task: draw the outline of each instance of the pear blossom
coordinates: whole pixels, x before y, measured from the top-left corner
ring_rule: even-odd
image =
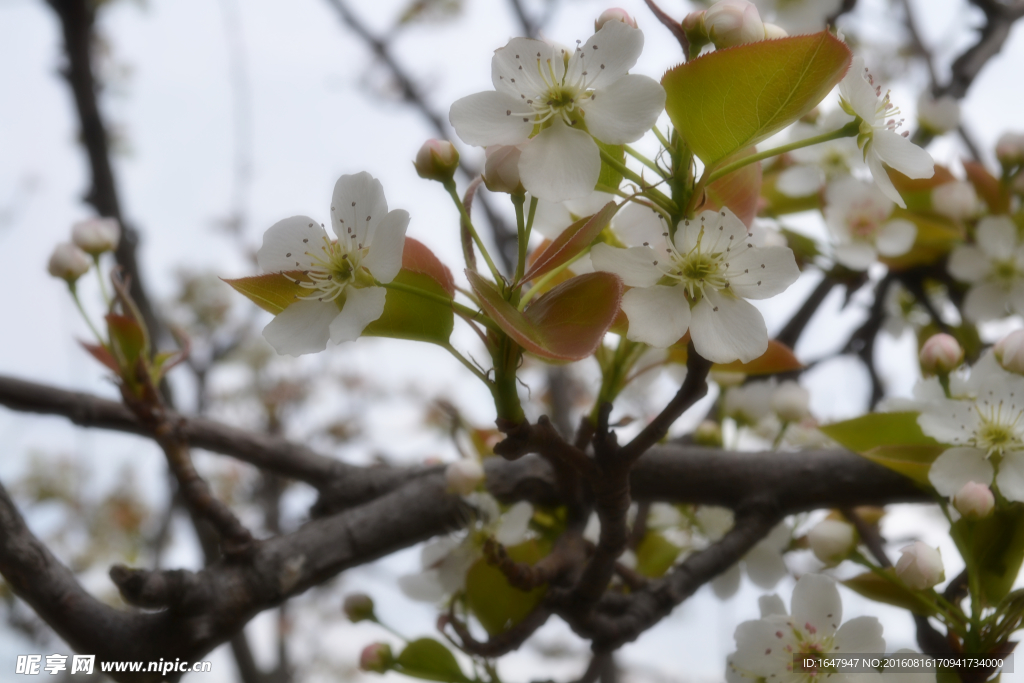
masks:
[[[937,98],[927,91],[922,92],[918,102],[918,119],[923,128],[934,135],[940,135],[950,131],[956,129],[960,122],[960,109],[959,102],[950,95],[944,95]]]
[[[917,590],[922,590],[930,588],[944,581],[944,569],[939,549],[928,546],[920,540],[901,549],[901,555],[895,567],[896,574],[911,588]]]
[[[641,245],[622,250],[606,244],[596,244],[590,253],[595,269],[615,273],[631,288],[623,297],[622,308],[629,322],[627,338],[661,348],[667,347],[679,340],[689,328],[696,351],[702,356],[714,362],[750,361],[765,353],[768,343],[767,330],[760,312],[745,299],[766,299],[785,290],[800,275],[792,251],[785,247],[756,247],[742,222],[728,209],[706,211],[693,219],[681,221],[672,240],[666,225],[659,236],[650,235]]]
[[[784,603],[778,595],[763,596],[759,601],[761,619],[743,622],[737,628],[735,634],[737,649],[727,660],[726,680],[732,683],[751,680],[765,680],[782,683],[810,683],[824,677],[818,670],[802,670],[794,666],[794,656],[828,654],[838,656],[851,653],[884,653],[885,649],[881,623],[875,617],[858,617],[843,623],[841,598],[833,579],[819,574],[806,574],[796,583],[792,598],[792,614],[787,613]],[[833,683],[852,682],[862,675],[840,671],[828,674],[828,680]]]
[[[77,222],[72,227],[72,242],[81,249],[92,256],[97,256],[108,251],[112,251],[116,249],[120,240],[121,230],[119,221],[115,218],[107,217],[100,217]]]
[[[917,235],[916,225],[905,219],[891,217],[895,204],[877,188],[848,176],[828,186],[826,193],[827,203],[825,210],[826,223],[835,239],[834,256],[839,263],[853,270],[866,270],[880,255],[890,257],[899,256],[909,251]]]
[[[851,171],[859,169],[863,166],[862,156],[854,139],[846,136],[830,141],[793,150],[788,155],[797,163],[781,171],[776,182],[776,189],[782,194],[792,197],[804,197],[817,193],[825,184],[849,175]],[[841,109],[835,109],[818,118],[814,124],[798,122],[790,128],[789,141],[795,142],[838,130],[855,119]]]
[[[794,381],[788,380],[781,383],[771,396],[770,401],[770,407],[780,419],[786,422],[798,422],[809,416],[810,393]]]
[[[54,249],[48,262],[48,272],[53,276],[65,280],[71,285],[91,269],[92,263],[87,254],[75,244],[69,243],[59,243]]]
[[[973,185],[969,182],[956,180],[934,187],[931,193],[932,205],[935,211],[952,219],[958,221],[973,217],[978,214],[981,208],[979,198]]]
[[[820,522],[808,532],[807,539],[813,553],[819,560],[829,566],[834,566],[843,560],[857,547],[857,535],[853,526],[845,522],[832,519],[827,519]]]
[[[1006,166],[1013,166],[1024,163],[1024,133],[1020,133],[1006,132],[997,141],[995,148],[995,154],[1000,163]]]
[[[443,182],[452,178],[458,168],[459,162],[459,153],[450,141],[444,140],[430,139],[423,144],[418,152],[414,161],[414,166],[419,176],[429,180],[437,180]]]
[[[522,145],[492,145],[485,148],[485,164],[482,176],[486,187],[491,191],[512,194],[517,194],[525,191],[519,175],[519,162],[522,151]]]
[[[622,144],[639,140],[654,124],[665,105],[666,93],[659,83],[648,77],[626,73],[636,62],[644,44],[643,32],[621,21],[608,21],[584,44],[575,49],[565,62],[566,50],[535,39],[515,38],[495,52],[492,62],[492,82],[496,90],[469,95],[453,103],[449,118],[459,137],[471,146],[523,145],[518,167],[523,186],[535,196],[552,201],[581,198],[593,191],[600,175],[601,159],[595,139],[608,144]]]
[[[741,386],[730,387],[725,393],[723,405],[724,414],[733,419],[740,425],[754,426],[772,413],[771,399],[777,388],[775,377],[765,381],[758,381],[750,382]]]
[[[378,285],[390,283],[400,270],[409,215],[405,210],[389,210],[380,182],[367,173],[341,176],[335,186],[331,206],[331,223],[338,240],[331,240],[321,224],[306,216],[296,216],[280,221],[267,230],[256,259],[263,271],[283,273],[309,292],[283,310],[264,329],[263,336],[279,353],[295,356],[325,350],[328,340],[337,343],[357,339],[368,324],[380,318],[384,310],[386,289]]]
[[[602,12],[595,21],[595,32],[599,31],[608,21],[618,21],[634,28],[638,27],[635,18],[630,15],[627,11],[621,8],[611,8]]]
[[[939,494],[947,497],[954,496],[969,482],[991,486],[994,480],[1001,494],[1010,501],[1024,501],[1024,377],[1008,373],[999,366],[993,354],[989,353],[976,363],[966,381],[955,383],[956,375],[951,377],[950,388],[954,398],[934,397],[921,403],[921,413],[917,420],[923,432],[940,442],[951,446],[936,458],[929,471],[929,480]],[[927,394],[934,396],[934,389]]]
[[[902,208],[906,208],[906,204],[888,177],[884,164],[912,179],[930,178],[934,172],[934,162],[929,154],[906,138],[908,131],[901,134],[895,132],[902,121],[895,118],[901,112],[890,103],[888,92],[882,97],[881,87],[875,85],[861,58],[855,57],[848,73],[840,83],[841,105],[846,112],[860,119],[860,131],[857,142],[863,153],[864,160],[880,190]]]
[[[760,17],[757,6],[747,0],[717,0],[704,14],[704,25],[708,35],[717,48],[725,48],[765,40],[765,26]]]
[[[922,369],[929,374],[946,374],[960,366],[964,358],[964,351],[957,340],[949,334],[939,333],[930,337],[922,347],[920,354]]]
[[[978,222],[975,232],[975,245],[958,245],[950,255],[947,268],[953,277],[971,285],[964,300],[963,309],[965,316],[974,323],[1005,317],[1010,311],[1024,314],[1024,247],[1019,240],[1016,226],[1010,218],[1005,216],[987,216]]]
[[[817,32],[825,29],[829,19],[838,12],[843,0],[755,0],[761,15],[770,18],[777,24],[791,34],[801,34]]]
[[[983,519],[991,513],[995,505],[994,495],[989,487],[975,482],[967,482],[953,498],[954,507],[964,517],[971,520]]]
[[[1015,330],[1004,337],[993,346],[993,354],[1001,366],[1008,371],[1020,375],[1024,375],[1024,330]]]

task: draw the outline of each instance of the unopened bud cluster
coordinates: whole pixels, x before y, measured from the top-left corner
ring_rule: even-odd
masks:
[[[706,11],[689,13],[683,20],[682,27],[691,43],[691,51],[696,50],[710,42],[720,49],[771,39],[784,37],[788,34],[781,27],[762,21],[756,6],[747,0],[718,0]]]
[[[59,243],[52,252],[48,264],[48,272],[53,276],[73,284],[90,269],[93,260],[102,254],[116,249],[120,238],[120,227],[118,221],[112,218],[95,218],[75,223],[72,227],[72,241]]]

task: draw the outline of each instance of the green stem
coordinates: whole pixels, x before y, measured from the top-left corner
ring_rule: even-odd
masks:
[[[459,210],[461,219],[463,223],[469,231],[482,256],[487,264],[496,282],[501,282],[503,279],[473,225],[470,217],[461,199],[458,195],[456,186],[454,180],[448,180],[443,183],[446,189]]]
[[[860,126],[859,121],[854,121],[835,131],[797,141],[748,156],[726,165],[715,170],[708,178],[708,182],[712,182],[742,167],[763,159],[779,155],[793,150],[818,144],[845,137],[853,137],[859,134]]]
[[[524,274],[527,256],[527,243],[526,224],[524,212],[525,194],[512,194],[511,199],[514,204],[517,224],[518,252],[518,257],[515,272],[514,282],[519,282]]]
[[[393,281],[385,284],[375,280],[375,285],[393,290],[406,292],[450,307],[461,316],[470,319],[475,320],[497,331],[500,329],[488,318],[481,313],[455,301],[451,298],[410,285]]]
[[[664,178],[666,177],[663,170],[653,161],[643,155],[635,149],[628,145],[624,145],[625,151],[644,165],[657,173],[660,177]]]
[[[68,282],[68,286],[76,307],[101,346],[105,348],[108,346],[93,323],[90,317],[83,307],[77,294],[77,289],[74,282]]]
[[[600,152],[602,160],[615,170],[631,181],[636,184],[654,201],[664,208],[666,212],[671,213],[677,208],[674,202],[664,194],[655,188],[648,186],[644,180],[637,174],[620,161],[616,159],[603,149]]]
[[[524,310],[529,301],[557,276],[583,256],[589,253],[589,248],[569,260],[550,271],[535,282],[523,295],[520,299],[518,306],[518,310]]]
[[[452,346],[447,343],[441,346],[446,350],[461,363],[474,374],[474,375],[488,386],[491,386],[491,382],[485,374],[477,367],[460,353]]]
[[[528,214],[526,226],[526,241],[528,245],[531,235],[538,203],[537,197],[531,197],[531,202]]]
[[[96,269],[97,276],[101,293],[101,294],[109,311],[111,303],[111,299],[105,283],[100,263],[100,254],[93,255],[93,259]]]
[[[671,150],[672,146],[668,139],[655,127],[652,128],[652,131],[655,135],[663,147],[667,150]]]

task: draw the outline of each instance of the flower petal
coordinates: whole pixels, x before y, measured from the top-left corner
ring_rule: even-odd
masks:
[[[1009,217],[1003,216],[989,216],[980,220],[976,229],[976,240],[979,248],[992,259],[1006,260],[1017,247],[1017,230],[1015,225]]]
[[[896,189],[889,177],[879,156],[875,152],[873,144],[867,151],[865,155],[865,159],[876,185],[885,195],[891,199],[902,208],[906,208],[906,204],[902,197]]]
[[[337,181],[332,195],[331,210],[332,227],[339,240],[354,238],[353,248],[366,247],[370,246],[377,226],[388,214],[388,208],[381,182],[366,172],[351,175],[342,175]]]
[[[753,245],[748,239],[749,235],[746,225],[728,208],[724,207],[716,211],[704,211],[693,219],[684,221],[681,227],[689,229],[685,230],[677,229],[675,237],[675,247],[680,254],[688,254],[700,240],[702,253],[719,253],[731,250],[738,250],[746,239],[748,248]]]
[[[646,206],[632,202],[627,202],[616,214],[612,219],[611,226],[614,232],[628,245],[637,246],[644,244],[659,246],[663,244],[667,239],[665,235],[668,231],[668,225],[657,211]]]
[[[999,470],[996,480],[1000,493],[1008,500],[1017,502],[1024,501],[1024,452],[1018,451],[1004,453],[999,466]]]
[[[553,125],[542,131],[525,146],[521,155],[519,168],[522,183],[526,189],[539,198],[554,201],[582,198],[592,193],[600,175],[601,163],[599,149],[591,136],[583,131],[572,128],[557,120]]]
[[[696,351],[703,357],[716,363],[728,363],[737,360],[748,362],[760,357],[768,348],[768,339],[766,326],[760,312],[748,302],[706,287],[704,297],[693,309],[693,317],[690,325],[692,338]]]
[[[819,641],[835,633],[842,618],[842,602],[834,580],[821,574],[806,574],[798,580],[793,592],[792,603],[793,622],[796,626],[805,628],[808,623],[817,630],[817,640]]]
[[[373,240],[368,253],[362,263],[378,281],[385,284],[390,283],[401,269],[406,231],[410,218],[408,212],[399,209],[389,212],[377,227]]]
[[[875,243],[879,253],[884,256],[894,257],[907,253],[913,245],[917,234],[917,228],[915,224],[905,219],[893,219],[885,223],[880,227],[875,239]]]
[[[345,291],[346,300],[341,311],[330,324],[330,338],[336,344],[357,339],[368,324],[380,318],[384,309],[386,294],[386,290],[382,287],[355,288],[350,286]]]
[[[548,87],[541,75],[541,64],[546,69],[547,61],[552,58],[552,65],[556,67],[561,60],[553,60],[554,47],[539,40],[524,38],[513,38],[505,46],[495,51],[491,65],[492,83],[496,91],[509,95],[521,103],[522,111],[530,109],[525,101],[545,92]]]
[[[512,115],[526,111],[526,105],[510,95],[492,91],[488,91],[467,96],[458,100],[452,105],[449,116],[449,120],[459,137],[468,144],[476,146],[503,145],[514,145],[526,141],[533,129],[533,116]]]
[[[590,254],[593,265],[596,270],[610,272],[620,277],[626,286],[644,288],[654,286],[664,274],[653,264],[657,259],[656,253],[649,247],[633,247],[626,249],[616,248],[604,243],[597,243],[592,249]]]
[[[690,307],[682,287],[672,287],[657,285],[647,288],[639,288],[631,289],[623,295],[621,307],[629,322],[627,338],[632,341],[642,342],[658,348],[666,348],[679,340],[687,332],[691,319]]]
[[[987,486],[991,485],[993,478],[993,467],[982,450],[970,447],[956,447],[945,450],[933,463],[929,471],[929,480],[939,494],[943,496],[953,496],[967,483],[973,481]]]
[[[862,616],[848,621],[841,626],[835,636],[834,642],[837,653],[885,653],[885,642],[882,637],[883,627],[876,617]]]
[[[325,302],[301,300],[291,304],[275,317],[263,330],[263,336],[279,354],[296,356],[323,351],[330,336],[328,328],[339,313],[337,306],[332,302]]]
[[[531,504],[525,501],[520,501],[511,507],[502,517],[495,534],[495,540],[506,546],[516,545],[524,540],[527,532],[529,523],[533,516],[533,508]]]
[[[900,134],[884,128],[875,128],[871,145],[876,155],[887,165],[912,179],[920,179],[933,177],[934,171],[934,161],[929,153]]]
[[[852,108],[856,115],[870,124],[875,122],[878,98],[875,90],[865,77],[865,66],[862,58],[855,57],[848,72],[839,85],[841,96]]]
[[[592,93],[590,100],[583,105],[587,129],[597,139],[608,144],[622,144],[637,141],[654,125],[665,106],[666,94],[662,86],[651,78],[641,75],[627,75]]]
[[[737,593],[739,589],[742,577],[742,573],[739,564],[735,564],[711,580],[711,586],[714,593],[719,599],[725,599],[731,597]]]
[[[977,246],[971,245],[959,245],[952,251],[947,266],[949,273],[957,280],[970,283],[976,283],[986,278],[993,268],[990,257],[981,249]]]
[[[874,248],[866,242],[858,240],[843,244],[836,245],[833,250],[833,254],[836,260],[846,267],[852,270],[861,271],[865,270],[876,261],[877,254]]]
[[[398,577],[398,585],[401,591],[410,599],[423,602],[434,603],[440,602],[445,596],[441,584],[438,570],[432,569],[420,573],[405,575]]]
[[[571,57],[565,81],[573,84],[586,72],[586,84],[588,88],[597,89],[606,87],[626,74],[635,64],[642,51],[644,40],[643,31],[617,21],[608,21]]]
[[[824,179],[824,175],[818,166],[800,164],[789,167],[780,173],[776,182],[776,189],[781,193],[789,197],[805,197],[815,194],[822,186]]]
[[[971,287],[965,298],[963,306],[964,315],[972,322],[980,322],[1002,318],[1008,315],[1009,293],[1002,285],[994,282],[982,282]]]
[[[796,264],[793,252],[787,247],[748,248],[728,261],[725,274],[729,281],[732,292],[738,296],[749,299],[766,299],[782,292],[798,279],[800,272]]]
[[[773,615],[780,616],[784,616],[788,615],[784,602],[778,594],[762,595],[758,600],[761,617],[762,619]]]
[[[307,252],[324,247],[327,234],[318,222],[306,216],[294,216],[275,223],[264,233],[262,246],[257,253],[257,260],[260,267],[264,272],[278,272],[294,270],[305,270],[313,268],[313,259]]]
[[[781,554],[778,550],[770,547],[763,543],[759,543],[744,556],[745,566],[748,576],[755,585],[767,589],[773,588],[783,577],[787,576],[789,572]]]

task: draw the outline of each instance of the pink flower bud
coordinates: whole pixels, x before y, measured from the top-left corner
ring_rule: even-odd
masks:
[[[974,187],[971,183],[964,181],[952,181],[933,188],[931,195],[933,208],[939,213],[958,221],[973,217],[978,213],[981,207]]]
[[[475,460],[462,459],[448,465],[445,472],[445,477],[448,490],[461,495],[467,495],[472,492],[484,481],[485,473],[480,463]]]
[[[518,164],[520,159],[521,149],[516,146],[495,145],[486,148],[486,157],[483,177],[485,185],[490,191],[517,194],[525,191],[520,179]]]
[[[756,6],[747,0],[719,0],[704,12],[704,22],[709,36],[717,48],[725,48],[765,40],[765,27],[760,17]]]
[[[944,569],[940,553],[937,548],[933,548],[922,542],[918,541],[902,549],[901,556],[896,565],[896,573],[908,587],[917,590],[922,590],[933,587],[944,580]]]
[[[954,506],[965,519],[976,520],[984,518],[991,514],[995,504],[994,496],[990,488],[983,484],[971,481],[964,485],[955,495],[953,499]]]
[[[459,166],[459,153],[451,142],[443,140],[430,139],[423,144],[417,154],[413,165],[420,177],[430,180],[444,181],[451,180]]]
[[[808,532],[807,539],[813,553],[822,562],[829,566],[837,565],[855,549],[857,541],[857,535],[853,526],[842,521],[827,519],[818,524]]]
[[[77,246],[71,243],[60,243],[54,249],[48,263],[48,271],[52,276],[66,280],[70,285],[90,270],[92,262],[88,255]]]
[[[394,658],[390,646],[385,643],[374,643],[365,647],[360,655],[359,668],[364,671],[383,673],[391,669],[394,663]]]
[[[1024,330],[1017,330],[1002,338],[994,347],[993,352],[997,360],[1005,370],[1018,374],[1024,374]]]
[[[366,620],[371,620],[375,618],[373,599],[364,593],[354,593],[345,597],[343,604],[343,610],[346,616],[353,622],[358,622]]]
[[[74,244],[87,253],[94,256],[109,251],[115,250],[119,242],[121,232],[119,222],[113,218],[95,218],[75,223],[72,227],[72,240]]]
[[[959,104],[956,99],[948,95],[935,98],[926,90],[921,95],[918,101],[918,119],[922,127],[933,135],[940,135],[955,129],[960,124],[960,111]]]
[[[1013,166],[1019,164],[1024,163],[1024,133],[1008,133],[1003,134],[998,140],[996,144],[995,151],[997,157],[1001,164],[1008,166]]]
[[[947,374],[962,363],[964,356],[964,351],[955,338],[945,333],[940,333],[934,335],[927,340],[920,351],[920,361],[924,372],[928,374]]]
[[[809,415],[809,405],[810,397],[809,392],[794,381],[788,380],[779,385],[772,394],[770,401],[771,408],[783,422],[798,422]]]
[[[769,23],[765,23],[764,26],[765,32],[764,39],[767,40],[787,37],[788,33],[782,27]]]
[[[604,11],[595,21],[595,32],[599,31],[608,21],[618,21],[634,28],[638,28],[636,21],[626,10],[619,8],[611,8]]]

